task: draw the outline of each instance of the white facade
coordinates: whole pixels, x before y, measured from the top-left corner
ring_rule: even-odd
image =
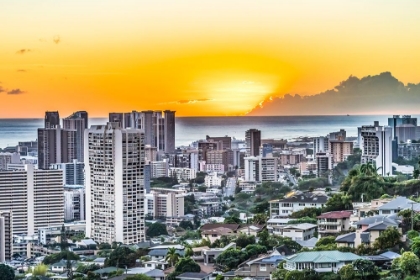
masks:
[[[0,187],[1,191],[0,200],[0,210],[12,211],[13,215],[13,230],[14,234],[24,234],[31,235],[36,233],[38,228],[46,226],[50,224],[62,223],[64,219],[63,179],[61,170],[36,170],[33,165],[25,165],[25,169],[4,171],[0,171]]]
[[[305,193],[297,192],[297,193],[290,195],[283,199],[279,200],[275,200],[269,201],[270,205],[270,213],[269,218],[284,217],[288,217],[294,212],[302,210],[305,208],[322,208],[325,204],[328,199],[328,197],[324,195],[320,194],[312,193]]]
[[[225,172],[225,168],[223,164],[205,164],[204,167],[205,172],[209,173],[210,172],[224,173]]]
[[[316,155],[316,153],[325,153],[329,152],[329,146],[328,137],[324,137],[322,136],[320,137],[316,137],[314,138],[313,147],[314,151],[313,154]]]
[[[10,153],[6,152],[6,153],[1,152],[0,155],[0,170],[7,170],[7,166],[10,164],[19,164],[20,162],[20,157],[19,153]]]
[[[61,236],[62,225],[63,226],[64,225],[66,231],[70,231],[74,233],[75,234],[85,234],[86,232],[86,223],[83,221],[78,221],[80,222],[66,223],[62,224],[62,223],[39,228],[38,231],[38,241],[42,244],[48,244],[49,242],[57,237]]]
[[[294,224],[282,226],[275,226],[273,227],[273,231],[272,233],[276,235],[280,235],[284,237],[288,237],[295,241],[305,241],[311,239],[316,231],[317,225],[313,224],[305,223],[301,224]]]
[[[195,169],[187,168],[169,168],[169,172],[168,177],[172,177],[172,176],[176,175],[178,181],[188,181],[196,178],[196,171]]]
[[[85,130],[85,141],[86,199],[86,235],[100,243],[122,242],[124,244],[132,244],[141,242],[145,240],[144,210],[144,176],[143,172],[144,164],[144,134],[142,130],[136,129],[122,129],[119,123],[109,123],[105,125],[97,125]]]
[[[169,164],[167,160],[165,159],[162,161],[152,161],[150,162],[151,170],[151,178],[167,177],[168,176]]]
[[[260,163],[259,165],[260,158],[258,157],[245,157],[244,160],[245,177],[245,181],[260,181],[260,177],[259,179],[260,173],[259,169],[260,167]]]
[[[146,194],[145,199],[146,212],[145,214],[156,218],[158,217],[173,218],[184,217],[184,194],[180,193],[171,192],[163,193],[155,192],[153,189],[150,194]]]
[[[259,177],[262,182],[274,182],[278,181],[278,166],[279,168],[278,162],[278,158],[274,157],[261,157],[259,162],[260,166],[259,170],[260,174]]]
[[[218,172],[213,172],[205,176],[205,186],[208,187],[217,186],[221,186],[222,182],[222,177],[219,177],[217,173]]]
[[[0,263],[4,262],[7,260],[11,260],[13,252],[13,241],[12,218],[12,212],[10,211],[0,211]]]
[[[66,188],[64,192],[64,221],[78,221],[86,219],[85,212],[85,191],[83,185],[79,188]]]
[[[386,127],[380,126],[377,121],[373,126],[363,126],[358,128],[358,134],[360,149],[362,150],[362,154],[361,158],[362,164],[365,163],[372,162],[377,170],[378,174],[385,176],[392,175],[392,128],[385,126]]]

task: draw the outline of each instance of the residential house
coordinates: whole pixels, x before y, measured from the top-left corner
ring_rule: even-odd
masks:
[[[211,274],[204,273],[198,272],[200,273],[186,272],[177,276],[176,279],[183,280],[209,280],[211,275]]]
[[[303,223],[301,224],[291,224],[283,226],[275,226],[272,233],[276,235],[280,235],[284,237],[288,237],[295,241],[298,240],[308,240],[315,236],[314,235],[317,229],[317,225],[308,223]]]
[[[335,250],[337,251],[320,251],[304,252],[296,254],[286,258],[286,262],[283,264],[283,268],[290,271],[297,270],[314,270],[319,273],[326,272],[332,272],[337,273],[339,269],[345,265],[353,263],[354,261],[363,258],[355,254],[348,252],[342,252]]]
[[[248,225],[244,225],[240,227],[238,231],[241,233],[249,235],[257,236],[257,234],[263,230],[264,230],[265,226],[264,224],[259,225],[257,224],[252,224]]]
[[[304,248],[312,249],[315,248],[317,241],[318,243],[318,238],[314,237],[311,238],[307,240],[298,240],[294,241],[296,242]]]
[[[317,217],[318,229],[320,236],[323,236],[331,234],[337,234],[349,230],[351,226],[350,223],[350,216],[352,215],[352,211],[334,211],[325,213]]]
[[[201,233],[201,237],[205,239],[209,239],[212,244],[215,240],[222,238],[220,237],[224,236],[236,236],[238,232],[238,230],[240,226],[239,224],[204,224],[200,229]]]
[[[362,244],[369,245],[370,243],[370,233],[368,232],[363,232],[359,231],[349,233],[341,235],[338,236],[335,240],[337,247],[345,247],[356,248],[360,245]]]
[[[148,254],[151,258],[151,260],[160,260],[165,259],[166,256],[169,249],[152,249]],[[181,250],[177,249],[176,251],[180,256],[184,256],[184,250]]]
[[[267,228],[269,232],[269,233],[273,233],[274,228],[277,227],[283,226],[287,225],[289,221],[295,220],[296,219],[286,218],[270,218],[272,219],[268,219],[267,224]]]
[[[294,212],[301,210],[305,208],[319,208],[323,207],[328,199],[328,196],[321,194],[316,194],[309,192],[302,192],[298,191],[294,192],[283,199],[275,200],[270,201],[270,210],[269,217],[274,218],[279,216],[282,217],[288,217]]]
[[[204,264],[204,265],[208,265],[214,263],[215,263],[216,258],[225,251],[232,248],[236,248],[236,243],[233,243],[233,242],[222,248],[213,248],[203,249],[201,253]]]
[[[235,277],[248,277],[252,279],[269,279],[272,272],[277,269],[278,264],[286,258],[281,255],[271,255],[265,256],[250,260],[248,260],[244,263],[240,264],[237,270],[235,270]]]
[[[397,197],[389,202],[379,207],[378,206],[379,214],[380,215],[386,215],[395,214],[405,209],[412,209],[417,212],[420,212],[420,203],[417,203],[405,197]]]
[[[67,271],[67,262],[66,260],[62,260],[58,262],[51,265],[50,268],[51,272],[58,273],[62,273],[66,271]],[[77,262],[75,261],[71,261],[72,265],[72,271],[76,271],[78,266]]]

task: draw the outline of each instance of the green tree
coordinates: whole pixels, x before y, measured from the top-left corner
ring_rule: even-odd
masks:
[[[294,270],[292,271],[287,272],[285,276],[285,280],[306,280],[306,276],[305,271]]]
[[[98,249],[101,250],[107,249],[111,249],[111,245],[107,243],[102,243],[98,245]]]
[[[79,260],[80,258],[80,257],[72,252],[62,251],[62,252],[54,254],[49,255],[44,257],[43,264],[49,265],[50,264],[52,264],[58,262],[62,260]]]
[[[175,268],[175,272],[180,274],[186,272],[199,272],[201,271],[201,267],[192,259],[188,257],[186,258],[182,258],[176,263]]]
[[[149,237],[154,237],[162,235],[167,235],[168,233],[165,225],[157,222],[152,224],[147,228],[146,235]]]
[[[180,254],[178,253],[174,247],[170,248],[169,248],[165,258],[165,261],[168,261],[171,266],[173,266],[177,263],[180,258]]]
[[[137,258],[136,252],[132,251],[131,249],[125,246],[121,246],[112,251],[108,259],[106,259],[105,265],[108,266],[114,266],[120,268],[131,267],[135,266]]]
[[[356,278],[355,272],[354,268],[352,264],[346,264],[348,265],[344,265],[338,272],[342,280],[352,280]]]
[[[184,220],[179,223],[179,227],[180,227],[186,230],[193,230],[194,228],[194,227],[191,221],[186,221]]]
[[[319,208],[309,208],[307,207],[303,209],[292,213],[290,216],[290,217],[295,219],[302,218],[306,217],[315,218],[321,214],[321,209]]]
[[[381,235],[376,239],[373,245],[374,248],[378,249],[383,250],[395,247],[397,245],[401,242],[400,240],[402,235],[401,234],[397,228],[393,227],[389,227],[384,231],[383,231]]]
[[[32,273],[35,276],[45,276],[49,268],[47,265],[43,264],[38,264],[40,265],[35,266]]]
[[[378,274],[378,269],[372,261],[364,259],[357,259],[359,260],[354,261],[353,266],[358,272],[362,279],[369,279],[366,277],[372,278],[376,277]]]
[[[193,256],[193,251],[191,247],[186,247],[184,252],[184,256],[186,257],[190,257]]]
[[[268,241],[270,236],[267,229],[265,229],[261,231],[257,234],[258,240],[259,238],[258,244],[263,245],[261,246],[269,247],[269,245],[270,245]]]
[[[252,221],[255,224],[265,224],[267,222],[268,218],[266,214],[262,213],[258,213],[253,216]]]
[[[248,245],[253,244],[255,244],[256,241],[255,236],[251,235],[247,235],[242,233],[238,235],[235,242],[238,247],[244,248]]]
[[[352,197],[348,195],[342,194],[335,194],[326,202],[324,212],[335,211],[348,210],[352,210]]]
[[[13,268],[9,266],[4,264],[0,264],[0,280],[14,280],[15,276],[15,273]]]
[[[327,245],[336,244],[335,241],[336,237],[332,236],[325,236],[327,237],[323,237],[319,239],[315,245],[317,247],[323,246]]]
[[[405,275],[417,275],[420,271],[420,261],[418,256],[417,256],[412,252],[404,252],[399,259],[398,265],[400,269],[404,272]]]
[[[232,248],[225,251],[219,255],[216,259],[216,263],[225,267],[226,270],[231,270],[238,267],[238,265],[248,259],[248,255],[246,251],[244,251],[237,249]]]
[[[263,201],[265,202],[257,203],[251,210],[252,213],[266,213],[269,209],[270,206],[268,201]]]
[[[226,218],[225,219],[223,223],[226,224],[241,224],[242,222],[238,217],[232,216],[230,216]]]

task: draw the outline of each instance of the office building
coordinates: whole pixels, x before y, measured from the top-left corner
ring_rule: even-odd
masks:
[[[174,168],[169,168],[169,173],[170,177],[176,177],[178,181],[185,181],[183,182],[189,181],[196,178],[196,172],[198,172],[194,169],[186,168],[180,168],[176,167]]]
[[[328,137],[324,137],[322,136],[320,137],[315,137],[313,141],[313,154],[315,155],[318,153],[325,153],[329,151],[329,146]]]
[[[231,137],[227,136],[221,137],[211,137],[207,135],[206,138],[207,141],[212,142],[222,142],[220,149],[231,149],[232,141]]]
[[[124,124],[124,113],[111,112],[110,114],[109,112],[109,122],[115,122],[120,123],[121,127],[125,127]]]
[[[157,124],[154,122],[158,122],[158,118],[156,117],[154,112],[150,110],[147,111],[142,111],[141,114],[140,123],[141,123],[139,128],[143,129],[145,134],[145,145],[149,145],[157,148],[158,146],[156,143],[156,138],[158,138],[156,134],[160,130],[156,128]]]
[[[138,129],[123,129],[119,123],[109,123],[105,125],[97,125],[85,130],[85,161],[86,183],[86,235],[100,243],[120,242],[124,244],[135,244],[145,240],[144,208],[144,133]]]
[[[147,160],[144,166],[144,188],[146,193],[150,193],[151,183],[151,167],[150,162],[147,162]]]
[[[261,131],[257,129],[248,129],[245,134],[245,138],[247,153],[250,156],[258,156],[260,155],[261,137]]]
[[[378,174],[385,176],[392,175],[392,128],[387,126],[379,126],[379,122],[375,121],[373,125],[363,126],[358,128],[358,135],[360,148],[362,152],[361,160],[362,164],[370,162],[374,164],[374,165],[377,170]]]
[[[50,165],[50,169],[55,169],[64,171],[63,172],[63,176],[64,184],[67,185],[81,185],[83,186],[85,182],[84,173],[84,163],[82,162],[78,162],[78,160],[74,158],[73,162],[69,163],[64,163],[52,164]]]
[[[2,263],[6,261],[10,261],[12,259],[13,249],[13,240],[12,217],[12,212],[10,211],[4,211],[0,210],[0,263]]]
[[[273,154],[273,146],[270,144],[262,144],[262,146],[261,153],[262,157],[266,157],[274,155]]]
[[[84,160],[84,130],[88,128],[88,113],[85,111],[78,111],[63,120],[63,129],[70,130],[75,130],[76,132],[76,137],[75,141],[76,149],[76,157],[79,162],[83,162]]]
[[[246,157],[244,158],[245,174],[245,178],[244,176],[245,181],[260,181],[260,158],[258,157]]]
[[[202,140],[198,142],[198,160],[201,161],[207,161],[207,153],[208,151],[221,150],[223,145],[222,141],[212,141]]]
[[[329,133],[328,138],[331,142],[331,140],[340,141],[345,141],[346,139],[346,131],[343,129],[339,129],[341,130],[337,132],[333,132]]]
[[[151,172],[151,178],[157,178],[164,177],[168,177],[169,171],[169,164],[167,160],[165,159],[162,161],[153,161],[148,164],[150,164]]]
[[[225,172],[233,170],[234,166],[233,165],[234,158],[233,160],[233,151],[229,149],[225,150],[210,150],[206,152],[206,164],[223,164],[225,169]]]
[[[64,219],[63,179],[62,170],[39,170],[28,164],[23,167],[25,169],[4,171],[0,171],[0,187],[1,191],[0,200],[0,211],[12,211],[13,234],[17,234],[32,235],[36,233],[38,228],[47,226],[51,224],[63,223]]]
[[[7,153],[0,152],[0,170],[7,170],[7,166],[10,164],[19,164],[20,162],[20,157],[19,153],[11,153],[5,152]]]
[[[332,170],[332,158],[331,154],[327,153],[317,153],[316,156],[317,172],[317,176],[320,177],[330,177],[329,171]]]
[[[75,221],[82,221],[86,219],[86,201],[85,190],[83,185],[79,186],[64,186],[64,219],[66,222]]]
[[[165,153],[174,153],[175,151],[175,111],[165,110],[164,113],[164,149]]]
[[[51,164],[56,163],[64,163],[71,162],[77,158],[76,134],[76,130],[71,130],[61,129],[59,125],[55,128],[38,128],[38,165],[39,169],[48,169]]]
[[[145,145],[145,160],[148,161],[157,161],[157,148],[149,145]]]
[[[405,125],[413,127],[417,127],[417,118],[413,118],[409,115],[403,115],[402,117],[399,115],[394,115],[392,118],[388,118],[388,126],[392,128],[393,133],[392,137],[398,137],[399,139],[399,136],[396,128],[399,127],[405,126]]]
[[[59,126],[60,126],[60,121],[59,112],[57,111],[49,111],[45,112],[44,124],[44,128],[55,128]]]
[[[281,153],[278,158],[279,164],[280,166],[293,165],[299,164],[304,159],[304,155],[300,153],[294,153],[287,151],[285,151]]]
[[[29,155],[37,156],[38,152],[38,145],[37,141],[24,141],[22,142],[18,142],[17,151],[20,155],[21,156],[31,156]]]
[[[44,227],[38,229],[38,240],[40,244],[45,245],[49,244],[52,241],[61,236],[62,232],[62,227],[64,226],[66,232],[70,232],[75,235],[84,235],[86,232],[86,223],[83,221],[78,221],[76,222],[55,224]]]
[[[157,190],[152,190],[150,194],[146,194],[146,214],[155,218],[179,218],[184,216],[184,194],[180,193],[172,192],[162,193]]]
[[[259,177],[262,182],[277,182],[278,180],[278,169],[279,167],[278,162],[278,158],[274,157],[260,157],[260,167],[259,169],[260,175]]]

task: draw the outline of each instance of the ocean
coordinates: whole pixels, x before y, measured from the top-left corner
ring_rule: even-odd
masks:
[[[176,120],[176,146],[188,145],[197,140],[206,138],[206,135],[215,136],[223,136],[228,135],[237,139],[244,139],[246,130],[253,128],[261,130],[262,138],[281,138],[290,140],[303,136],[324,136],[331,132],[337,131],[344,128],[347,132],[347,136],[357,136],[357,127],[363,125],[371,125],[376,119],[382,125],[387,125],[387,117],[392,117],[391,115],[361,116],[291,116],[247,117],[178,117]],[[0,119],[0,147],[15,146],[20,141],[32,141],[37,139],[37,128],[43,127],[43,119]],[[102,118],[91,118],[89,125],[105,124],[108,119]]]

